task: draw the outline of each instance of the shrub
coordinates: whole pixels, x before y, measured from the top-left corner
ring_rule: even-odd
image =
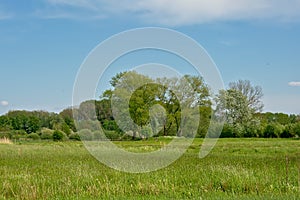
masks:
[[[299,122],[297,123],[293,126],[293,130],[294,136],[297,136],[295,135],[300,136],[300,123]]]
[[[104,133],[102,131],[98,130],[99,131],[95,131],[94,130],[93,135],[94,140],[100,140],[104,139]]]
[[[31,133],[27,135],[27,139],[28,138],[35,140],[39,140],[40,138],[40,136],[36,133]]]
[[[230,138],[234,137],[234,128],[230,125],[226,123],[225,123],[223,127],[223,129],[221,133],[220,138]]]
[[[70,141],[71,140],[80,141],[81,140],[79,134],[77,133],[71,133],[69,136]]]
[[[278,138],[282,133],[284,129],[283,126],[277,123],[270,123],[272,124],[268,124],[265,129],[264,132],[264,137],[267,138]]]
[[[115,131],[105,131],[105,134],[108,139],[113,140],[119,140],[120,138],[120,134],[119,134]]]
[[[25,130],[13,130],[15,131],[11,131],[11,139],[17,140],[22,139],[28,138],[27,137],[28,135]]]
[[[212,138],[217,138],[219,137],[219,133],[222,131],[223,125],[224,124],[214,122],[213,124],[212,122],[210,129],[208,130],[207,137]]]
[[[71,130],[69,126],[65,123],[64,122],[61,126],[61,130],[65,133],[67,134],[65,135],[70,135],[71,134]]]
[[[53,131],[51,129],[43,128],[41,131],[40,139],[41,138],[43,140],[49,140],[53,139]]]
[[[281,138],[287,138],[294,137],[295,135],[294,130],[294,126],[292,124],[289,124],[285,125],[285,127],[283,131],[280,135]]]
[[[65,133],[61,131],[57,130],[56,129],[53,133],[53,140],[56,141],[61,141],[66,139],[67,137]]]
[[[152,129],[150,127],[146,126],[142,128],[141,133],[141,134],[143,138],[148,138],[152,136],[153,134]]]
[[[13,135],[11,131],[1,131],[0,134],[0,138],[4,138],[11,139],[13,138]]]
[[[89,141],[93,140],[93,133],[88,129],[83,129],[78,132],[78,133],[81,139],[81,140],[85,141]]]
[[[79,121],[77,122],[77,126],[78,130],[82,130],[86,129],[95,131],[100,129],[101,127],[100,122],[98,121],[86,120],[82,120],[84,121]]]

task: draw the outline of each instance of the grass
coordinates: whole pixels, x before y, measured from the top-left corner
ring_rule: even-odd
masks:
[[[300,140],[284,139],[220,139],[212,152],[205,159],[199,159],[198,155],[202,140],[197,138],[193,144],[181,158],[165,169],[145,174],[132,174],[116,171],[105,166],[92,157],[80,142],[63,142],[16,143],[10,145],[0,144],[0,199],[137,199],[300,199],[299,180],[300,166]],[[170,140],[160,138],[158,141],[154,140],[129,142],[117,142],[118,145],[131,151],[152,151],[159,148]]]
[[[4,138],[0,138],[0,144],[12,144],[11,140],[5,137]]]

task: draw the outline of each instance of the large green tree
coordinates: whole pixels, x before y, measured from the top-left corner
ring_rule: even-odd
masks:
[[[203,117],[203,121],[208,122],[210,115],[206,113],[212,111],[209,109],[211,105],[210,99],[209,90],[201,77],[187,75],[178,79],[177,77],[169,78],[165,77],[154,80],[144,75],[133,72],[118,73],[111,81],[112,89],[104,92],[102,100],[107,100],[112,99],[114,103],[113,107],[116,107],[114,114],[118,116],[117,123],[125,131],[133,131],[135,137],[142,128],[151,124],[154,133],[161,129],[161,134],[166,135],[176,135],[181,136],[182,132],[181,128],[185,126],[188,127],[196,127],[194,131],[196,134],[199,123],[199,116],[197,120],[195,117],[202,110],[204,119]],[[150,112],[151,108],[156,105],[160,105],[159,113]],[[206,128],[202,122],[203,127],[201,131],[204,132]],[[160,112],[162,108],[165,112]]]

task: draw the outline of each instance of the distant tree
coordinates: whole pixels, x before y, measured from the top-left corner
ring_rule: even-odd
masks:
[[[12,128],[15,130],[25,130],[28,134],[39,131],[41,127],[41,120],[36,116],[34,112],[24,111],[10,111],[9,113],[8,111],[7,117],[9,117],[11,121]]]
[[[111,95],[107,97],[100,96],[101,100],[100,101],[96,101],[96,107],[97,119],[102,123],[106,120],[113,120],[113,117],[111,107]]]
[[[253,114],[253,109],[252,109],[248,106],[249,104],[247,99],[240,91],[232,89],[227,89],[229,90],[221,90],[216,99],[217,104],[216,111],[219,112],[225,112],[226,119],[226,123],[230,124],[236,127],[242,125],[242,126],[247,124],[252,118]]]
[[[141,132],[142,138],[146,138],[147,139],[153,135],[152,128],[148,126],[144,126],[143,128],[142,126]]]
[[[225,123],[222,130],[220,137],[221,138],[231,138],[235,137],[234,131],[234,127],[231,125],[227,123]]]
[[[56,129],[53,133],[53,140],[56,141],[61,141],[66,139],[67,137],[65,133],[61,131],[57,130]]]
[[[25,128],[24,126],[26,132],[29,133],[36,133],[39,129],[40,131],[41,126],[41,122],[39,118],[35,116],[29,116],[26,121],[25,126]]]
[[[12,127],[12,123],[9,117],[7,116],[0,116],[0,131],[5,131],[10,130],[14,127]]]
[[[264,106],[262,101],[261,99],[263,96],[262,88],[259,86],[252,86],[250,81],[248,80],[238,80],[237,82],[233,82],[229,83],[229,87],[230,89],[239,91],[246,97],[248,106],[250,108],[254,111],[252,112],[261,112]]]
[[[73,110],[72,108],[69,108],[65,109],[58,114],[62,117],[62,118],[64,121],[72,131],[76,132],[76,128],[73,116]]]
[[[278,123],[271,123],[267,125],[264,131],[264,137],[267,138],[276,138],[281,137],[279,136],[283,133],[284,129],[284,126]]]
[[[293,125],[293,129],[294,137],[296,134],[299,138],[300,136],[300,122],[296,123]]]
[[[117,117],[116,121],[120,128],[125,132],[129,131],[133,131],[133,138],[140,136],[141,127],[149,122],[149,107],[152,103],[150,102],[155,99],[153,97],[151,87],[153,87],[146,84],[153,81],[149,77],[139,74],[133,71],[131,72],[122,73],[115,75],[117,76],[112,79],[111,83],[114,88],[113,93],[114,94],[112,98],[113,102],[114,109],[114,113]]]
[[[294,127],[295,127],[294,124],[288,124],[284,126],[284,129],[280,135],[281,138],[290,138],[295,136]]]
[[[40,136],[36,133],[31,133],[27,135],[27,139],[28,138],[35,140],[39,140],[40,138]]]
[[[209,90],[208,86],[204,82],[203,78],[198,76],[186,75],[180,78],[161,78],[157,80],[159,84],[164,86],[159,88],[159,94],[158,98],[162,106],[166,108],[167,114],[167,122],[164,127],[164,131],[172,130],[172,126],[174,126],[177,136],[188,133],[182,133],[182,128],[189,130],[197,129],[199,124],[199,122],[191,118],[196,116],[196,113],[202,115],[202,118],[200,118],[201,129],[198,129],[203,132],[207,132],[208,126],[203,125],[210,120],[211,109],[211,104]],[[183,113],[183,107],[185,111]],[[183,119],[182,116],[186,116]]]
[[[89,101],[82,102],[79,107],[78,111],[78,115],[75,116],[77,120],[90,120],[94,121],[97,120],[96,105],[96,100],[87,100]]]
[[[80,141],[81,140],[79,134],[77,133],[71,133],[69,136],[70,141],[71,140]]]
[[[53,138],[53,130],[47,128],[43,128],[41,131],[40,139],[41,138],[43,140],[52,140]]]
[[[105,134],[103,131],[97,130],[99,131],[93,131],[93,139],[96,140],[101,140],[105,138],[105,136],[104,138]]]
[[[200,116],[200,120],[198,129],[198,133],[197,133],[199,137],[205,137],[206,133],[207,134],[211,119],[212,111],[212,107],[210,106],[200,106],[199,108]]]
[[[81,139],[81,140],[85,141],[89,141],[93,140],[93,134],[91,130],[87,129],[83,129],[78,132],[78,133]]]

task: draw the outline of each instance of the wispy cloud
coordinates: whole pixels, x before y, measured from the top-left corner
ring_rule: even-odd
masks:
[[[1,11],[0,12],[0,20],[5,20],[10,19],[14,16],[12,14]]]
[[[296,87],[300,87],[300,82],[289,82],[288,85],[291,86]]]
[[[58,7],[67,7],[90,11],[90,16],[101,13],[105,13],[109,15],[126,15],[130,14],[131,17],[137,17],[147,22],[168,25],[181,25],[203,23],[207,23],[219,21],[252,20],[293,21],[300,21],[300,0],[281,1],[279,0],[217,0],[213,1],[209,0],[139,0],[125,0],[121,1],[117,0],[46,0],[50,5]]]
[[[60,6],[64,6],[79,7],[89,9],[96,9],[96,5],[94,4],[98,1],[96,0],[97,1],[85,0],[45,0],[50,4]]]
[[[71,11],[57,10],[56,11],[50,10],[45,10],[39,9],[41,10],[36,10],[33,15],[43,19],[61,19],[80,20],[95,20],[102,19],[106,18],[106,16],[102,14],[92,14],[92,15],[89,13],[82,13],[79,15],[76,13]]]
[[[0,101],[0,105],[3,106],[8,106],[9,104],[9,102],[7,101]]]

